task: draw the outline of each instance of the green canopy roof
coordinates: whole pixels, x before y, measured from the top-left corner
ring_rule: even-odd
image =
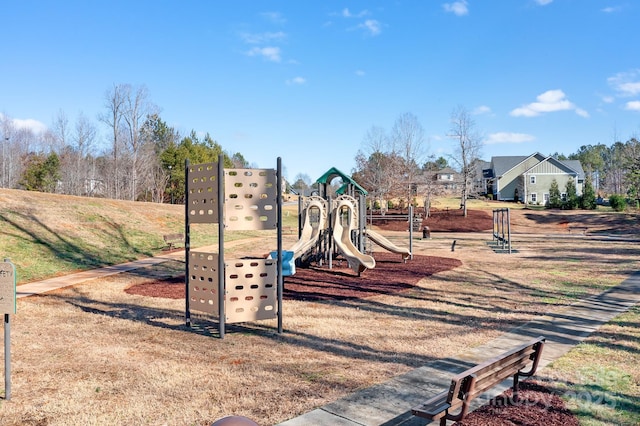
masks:
[[[314,183],[329,184],[334,178],[339,177],[343,180],[343,185],[338,192],[343,194],[349,185],[353,185],[357,191],[361,193],[366,196],[369,193],[349,176],[334,167],[332,167]]]

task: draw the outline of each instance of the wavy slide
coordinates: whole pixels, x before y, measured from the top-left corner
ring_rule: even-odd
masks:
[[[304,210],[304,221],[300,239],[288,250],[293,252],[293,259],[295,260],[314,247],[320,235],[320,232],[326,228],[326,208],[323,199],[314,197],[311,198],[307,206]],[[315,226],[311,222],[310,217],[311,211],[318,208],[319,214],[319,222]]]
[[[336,246],[347,260],[350,266],[358,275],[366,269],[373,269],[375,266],[375,259],[371,256],[361,253],[351,241],[351,232],[354,228],[354,206],[349,200],[339,200],[334,215],[333,238]],[[341,219],[341,213],[343,209],[347,210],[349,219],[347,227],[343,226]]]
[[[393,253],[401,254],[404,261],[411,257],[411,252],[406,248],[399,247],[394,244],[390,241],[378,233],[366,228],[365,233],[369,239],[386,250],[387,250]]]

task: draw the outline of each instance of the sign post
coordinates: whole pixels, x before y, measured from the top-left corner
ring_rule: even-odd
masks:
[[[4,338],[5,372],[5,400],[11,400],[11,356],[10,333],[10,314],[16,314],[16,278],[15,267],[8,258],[4,258],[4,262],[0,263],[0,313],[4,314]]]

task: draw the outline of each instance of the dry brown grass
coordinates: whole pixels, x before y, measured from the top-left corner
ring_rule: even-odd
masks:
[[[13,399],[0,407],[1,425],[93,425],[113,424],[158,425],[208,425],[217,418],[231,414],[245,415],[266,426],[286,420],[354,391],[381,382],[430,361],[455,354],[486,341],[530,319],[617,284],[640,268],[640,248],[637,243],[571,238],[544,239],[539,236],[514,235],[515,254],[495,254],[487,243],[492,237],[488,234],[458,235],[455,253],[451,251],[452,236],[437,235],[431,240],[415,240],[414,252],[460,259],[464,266],[426,278],[410,291],[364,299],[321,302],[286,301],[284,308],[285,334],[275,333],[275,320],[228,327],[225,340],[215,338],[216,324],[205,317],[196,316],[192,330],[184,327],[184,301],[126,294],[126,288],[157,276],[179,274],[183,266],[177,262],[164,264],[162,269],[118,276],[18,301],[18,314],[12,317],[13,369]],[[236,244],[234,250],[262,252],[272,249],[272,241],[261,244],[252,239],[250,245]],[[390,236],[400,244],[407,234],[395,233]]]

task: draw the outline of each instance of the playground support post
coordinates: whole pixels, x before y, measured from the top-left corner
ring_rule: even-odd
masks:
[[[226,297],[225,278],[224,247],[224,195],[224,158],[221,153],[218,158],[217,176],[218,194],[217,206],[218,212],[218,241],[219,245],[218,252],[218,302],[219,324],[219,337],[223,340],[225,333],[225,301]]]
[[[187,327],[191,327],[191,321],[189,301],[190,300],[189,279],[189,275],[190,269],[189,265],[190,257],[190,235],[189,202],[189,187],[188,183],[190,162],[188,158],[185,161],[185,197],[184,201],[185,207],[185,229],[184,233],[185,239],[184,243],[185,245],[185,321]]]
[[[283,333],[283,288],[284,284],[282,258],[283,251],[282,230],[282,164],[281,157],[277,157],[277,198],[276,202],[277,208],[277,253],[277,292],[278,314],[278,333]]]

